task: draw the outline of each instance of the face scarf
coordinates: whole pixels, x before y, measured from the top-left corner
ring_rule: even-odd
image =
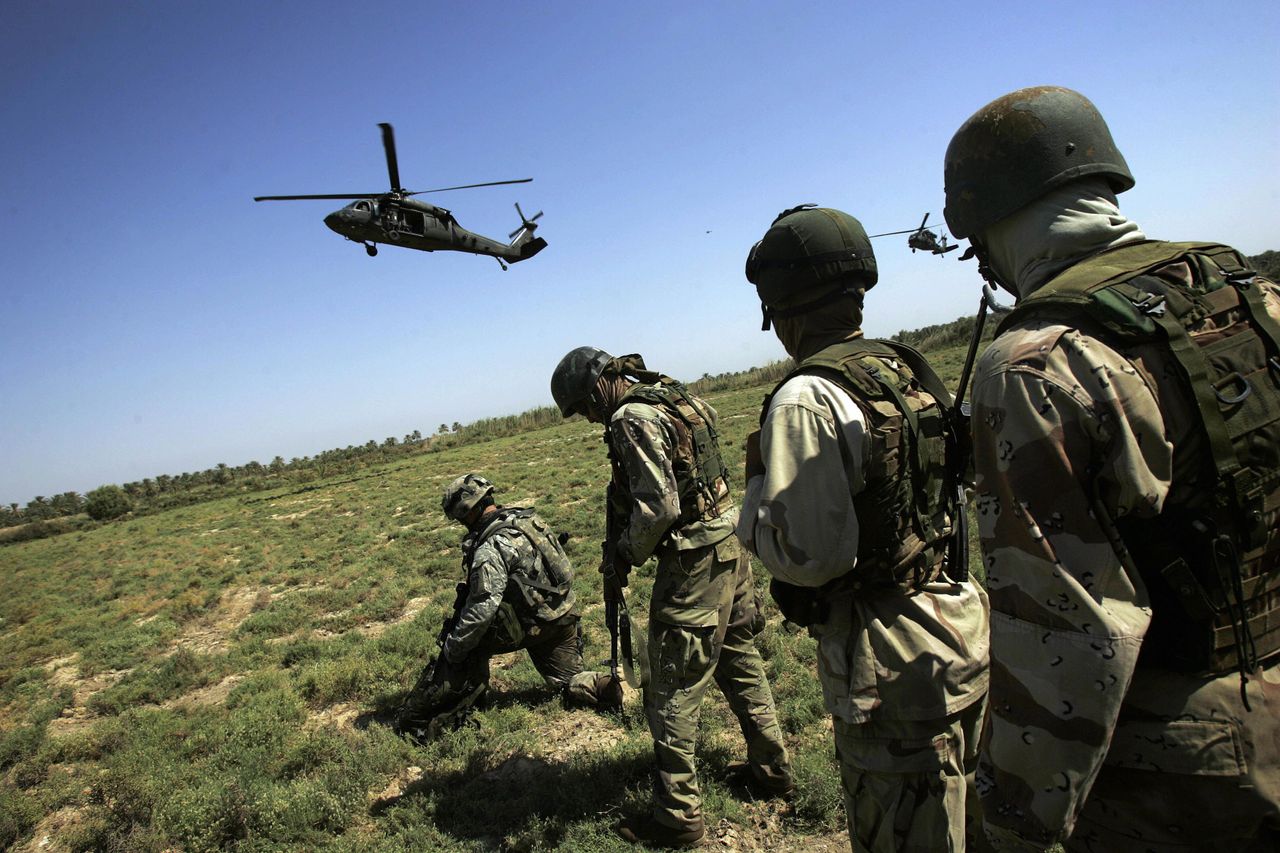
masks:
[[[993,269],[1003,282],[1015,288],[1019,296],[1028,295],[1055,275],[1083,258],[1111,247],[1146,238],[1139,227],[1119,211],[1115,195],[1105,178],[1095,177],[1071,182],[1055,189],[986,229],[981,236]]]
[[[844,295],[816,310],[791,317],[775,317],[773,322],[777,336],[790,356],[799,361],[834,343],[862,337],[861,329],[863,294],[859,292]]]

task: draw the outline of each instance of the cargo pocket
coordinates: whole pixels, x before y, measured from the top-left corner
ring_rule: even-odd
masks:
[[[651,692],[666,694],[689,689],[704,677],[711,665],[714,649],[715,627],[680,626],[655,622],[651,627],[650,649],[651,681]]]
[[[719,562],[716,548],[705,547],[671,552],[661,557],[654,582],[651,605],[651,617],[667,624],[688,627],[712,627],[719,624],[721,609],[732,606],[733,563],[726,566]]]
[[[1233,777],[1242,776],[1248,771],[1238,733],[1233,724],[1222,721],[1187,721],[1131,720],[1118,723],[1103,764],[1113,767],[1183,775]]]

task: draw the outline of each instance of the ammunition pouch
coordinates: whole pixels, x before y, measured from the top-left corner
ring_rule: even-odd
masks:
[[[484,649],[491,654],[500,654],[517,650],[523,647],[528,634],[516,609],[510,602],[504,600],[499,606],[484,640]]]

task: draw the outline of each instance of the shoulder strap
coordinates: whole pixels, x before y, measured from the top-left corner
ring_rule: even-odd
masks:
[[[1050,296],[1081,301],[1097,289],[1141,275],[1191,253],[1214,255],[1221,253],[1235,254],[1234,250],[1222,244],[1199,242],[1170,242],[1145,240],[1125,244],[1105,250],[1069,267],[1047,282],[1023,301],[1033,301]]]
[[[1238,253],[1231,247],[1216,243],[1148,241],[1144,240],[1125,244],[1100,252],[1067,268],[1029,295],[1020,299],[1017,306],[1001,320],[996,332],[997,336],[1025,317],[1047,306],[1074,306],[1086,309],[1107,302],[1106,295],[1095,295],[1101,290],[1137,277],[1191,254],[1207,255],[1226,269],[1240,268]],[[1127,306],[1120,306],[1125,315],[1133,313]],[[1138,321],[1146,328],[1149,323]]]

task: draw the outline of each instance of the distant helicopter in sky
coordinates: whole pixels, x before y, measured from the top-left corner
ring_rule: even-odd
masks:
[[[918,228],[870,235],[871,238],[904,234],[909,234],[907,242],[913,253],[918,250],[928,251],[934,254],[941,255],[958,248],[959,244],[949,244],[947,235],[944,231],[940,237],[931,230],[927,230],[926,225],[929,214],[928,211],[924,216]]]
[[[287,200],[352,199],[351,203],[325,217],[324,222],[332,230],[349,240],[361,243],[370,257],[377,256],[379,243],[424,251],[457,251],[495,257],[505,271],[507,264],[529,259],[547,246],[546,240],[534,235],[542,210],[526,218],[517,202],[515,206],[522,224],[508,235],[511,242],[505,243],[462,228],[449,210],[410,197],[423,194],[470,188],[531,182],[532,178],[489,182],[410,192],[401,186],[393,128],[389,123],[380,123],[390,183],[389,191],[377,193],[257,196],[254,201]]]

